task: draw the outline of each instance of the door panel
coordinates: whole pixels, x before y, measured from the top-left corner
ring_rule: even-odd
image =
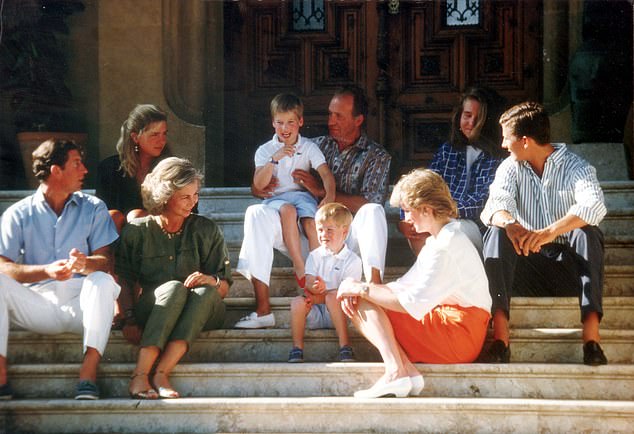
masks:
[[[258,145],[271,138],[273,133],[270,123],[269,102],[276,93],[288,91],[301,95],[305,105],[305,124],[301,134],[310,137],[326,133],[327,107],[334,90],[345,84],[357,84],[365,89],[369,98],[370,110],[366,125],[369,136],[382,142],[394,157],[393,177],[411,168],[427,164],[435,150],[447,137],[451,112],[462,90],[468,85],[481,84],[494,88],[512,104],[528,98],[541,100],[541,1],[481,1],[477,16],[480,24],[453,27],[446,24],[447,1],[397,2],[398,9],[389,14],[386,2],[347,1],[343,2],[325,1],[322,12],[324,25],[322,30],[297,31],[293,24],[293,1],[251,0],[225,3],[225,185],[250,185],[253,169],[253,157]]]
[[[229,168],[225,177],[225,185],[249,185],[253,174],[253,157],[258,146],[273,137],[269,108],[270,100],[279,92],[294,92],[302,98],[305,106],[304,114],[305,122],[300,134],[310,137],[326,133],[327,107],[334,90],[345,84],[357,83],[365,88],[371,87],[372,72],[368,71],[367,64],[375,64],[375,43],[367,39],[367,20],[376,20],[376,10],[363,1],[325,2],[325,28],[321,31],[294,31],[291,21],[293,2],[265,1],[249,1],[225,4],[226,78],[226,151],[225,167]]]

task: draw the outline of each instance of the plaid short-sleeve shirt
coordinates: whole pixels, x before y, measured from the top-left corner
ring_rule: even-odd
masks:
[[[335,178],[337,189],[347,194],[362,196],[370,202],[381,204],[385,202],[388,191],[389,171],[391,160],[390,154],[379,144],[369,139],[364,133],[354,144],[340,152],[336,141],[330,136],[322,136],[311,139],[321,148],[327,163]]]

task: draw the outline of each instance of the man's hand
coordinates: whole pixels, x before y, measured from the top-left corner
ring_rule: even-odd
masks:
[[[86,270],[87,260],[87,256],[76,248],[73,248],[69,254],[69,258],[67,262],[67,267],[68,265],[70,271],[74,273],[82,273]]]
[[[266,199],[270,197],[275,189],[279,186],[279,180],[274,175],[269,183],[269,184],[262,189],[259,189],[252,184],[251,187],[251,191],[253,196],[258,197],[262,199]]]
[[[529,236],[531,232],[518,223],[513,223],[506,226],[505,229],[507,235],[509,239],[512,243],[517,255],[521,255],[528,256],[531,250],[524,250],[524,245],[526,240]]]
[[[62,281],[67,280],[72,277],[73,271],[72,273],[71,267],[68,260],[57,260],[45,266],[45,271],[48,277],[55,280]]]
[[[534,231],[530,231],[527,237],[525,238],[521,248],[523,252],[527,252],[538,253],[543,245],[550,243],[556,238],[557,234],[548,227],[543,229]]]
[[[319,200],[325,197],[325,192],[321,183],[310,173],[300,169],[298,169],[292,172],[292,176],[296,183],[300,184],[304,188]]]

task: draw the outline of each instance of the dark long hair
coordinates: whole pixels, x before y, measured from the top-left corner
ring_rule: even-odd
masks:
[[[460,101],[453,113],[449,140],[453,147],[459,150],[463,150],[469,145],[479,148],[493,156],[500,157],[505,155],[504,151],[501,147],[501,130],[498,120],[504,105],[504,100],[501,96],[491,89],[480,87],[470,87],[461,96]],[[464,103],[469,99],[477,101],[480,105],[478,116],[474,128],[479,131],[477,138],[470,142],[460,129],[460,119],[462,115]]]

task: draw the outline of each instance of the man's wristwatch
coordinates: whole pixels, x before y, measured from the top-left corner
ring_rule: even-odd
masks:
[[[361,291],[360,296],[363,297],[363,298],[368,296],[369,295],[370,285],[367,283],[362,283],[361,286]]]
[[[275,165],[278,165],[279,163],[279,161],[274,160],[272,156],[269,162]]]
[[[506,228],[509,225],[517,223],[517,220],[515,218],[511,218],[506,220],[502,223],[502,228]]]

